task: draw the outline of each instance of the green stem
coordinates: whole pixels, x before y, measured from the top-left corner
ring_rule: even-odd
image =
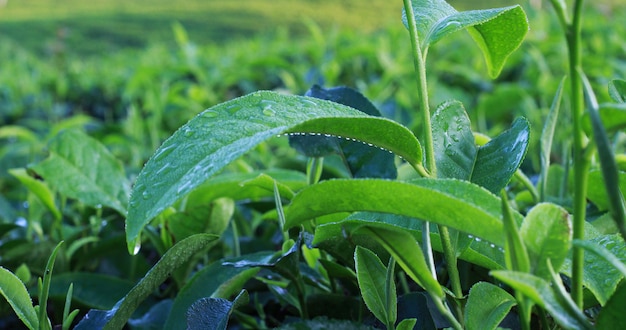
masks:
[[[443,249],[444,256],[446,261],[450,280],[452,288],[452,291],[457,299],[461,299],[463,295],[458,269],[456,253],[452,247],[450,234],[448,229],[446,226],[438,225],[438,228],[442,245],[448,247]]]
[[[586,138],[582,126],[582,118],[584,110],[584,99],[582,82],[579,74],[582,70],[581,49],[581,40],[582,0],[575,0],[573,23],[566,28],[566,34],[569,56],[569,69],[571,89],[571,101],[574,137],[573,142],[574,179],[573,239],[584,239],[584,226],[586,214],[586,194],[588,182],[588,172],[590,163],[585,156]],[[572,260],[572,298],[580,308],[583,303],[583,267],[584,249],[574,246]]]

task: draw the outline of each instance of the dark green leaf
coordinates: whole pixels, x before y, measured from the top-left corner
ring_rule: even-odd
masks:
[[[528,213],[520,229],[520,233],[524,241],[529,257],[532,273],[540,277],[547,279],[549,278],[549,272],[547,268],[547,260],[549,259],[551,263],[556,269],[560,268],[570,249],[572,236],[572,230],[568,212],[564,209],[554,204],[543,203],[536,206]]]
[[[451,227],[500,246],[504,246],[503,228],[501,217],[500,200],[489,192],[471,183],[448,179],[420,179],[409,182],[402,182],[372,179],[328,180],[305,188],[295,196],[286,212],[286,226],[289,228],[300,224],[307,220],[323,215],[341,212],[368,211],[395,214],[426,220]],[[515,213],[516,222],[521,222],[521,216]]]
[[[167,219],[168,227],[176,239],[178,241],[198,233],[205,233],[221,235],[227,227],[234,212],[234,201],[229,198],[217,198],[208,205],[198,206],[192,209],[187,209],[187,212],[176,213]]]
[[[484,282],[478,282],[472,286],[469,293],[465,311],[465,324],[469,330],[480,329],[495,329],[510,311],[512,307],[517,304],[516,299],[504,290],[490,283]]]
[[[224,330],[227,328],[228,320],[232,312],[239,305],[246,304],[249,298],[247,291],[242,291],[234,300],[233,302],[220,298],[203,298],[195,302],[189,309],[187,313],[187,329],[194,330],[202,330],[207,329]]]
[[[597,329],[607,329],[605,330],[613,329],[617,330],[623,328],[624,324],[626,324],[626,307],[626,284],[622,283],[616,290],[603,307],[598,316],[596,324]]]
[[[324,316],[308,320],[301,320],[288,324],[284,324],[280,327],[275,329],[280,330],[319,330],[323,329],[344,330],[373,330],[378,329],[372,326],[364,325],[363,323],[350,321],[346,320],[342,320],[330,319]]]
[[[393,154],[381,149],[372,147],[360,142],[341,139],[336,137],[295,135],[289,137],[290,146],[309,157],[321,157],[331,153],[338,153],[344,161],[353,177],[395,178],[397,174]],[[315,85],[307,92],[306,96],[327,100],[348,106],[373,116],[380,116],[379,112],[371,102],[356,90],[346,87],[339,87],[328,89]]]
[[[108,315],[109,319],[104,329],[119,329],[123,327],[140,303],[146,298],[171,275],[171,273],[197,252],[205,248],[218,237],[214,235],[204,234],[197,234],[181,241],[168,250],[148,273],[144,277],[115,307]]]
[[[396,153],[414,165],[421,163],[421,149],[417,140],[408,129],[390,120],[368,116],[361,112],[333,102],[305,97],[284,95],[271,92],[258,92],[221,104],[206,110],[181,127],[176,133],[166,140],[147,163],[139,175],[131,196],[126,228],[128,246],[130,253],[137,253],[140,241],[139,236],[143,227],[153,218],[204,182],[211,176],[237,158],[260,143],[279,134],[293,132],[326,134],[355,139],[381,147]]]
[[[412,0],[413,12],[417,26],[419,39],[421,43],[420,47],[424,52],[433,44],[450,34],[467,28],[474,39],[483,52],[491,77],[496,77],[500,72],[508,56],[520,45],[528,30],[528,22],[525,14],[520,6],[507,7],[503,8],[458,12],[443,0],[432,0],[428,1],[418,0]],[[407,27],[406,12],[403,12],[403,21]]]
[[[177,295],[168,318],[164,327],[166,329],[186,329],[185,324],[185,318],[186,312],[193,303],[199,299],[206,297],[221,298],[229,298],[241,289],[246,282],[258,273],[259,268],[240,268],[223,265],[224,260],[219,260],[197,272],[181,289]],[[233,262],[237,260],[227,260]]]
[[[73,300],[90,308],[103,309],[110,309],[134,287],[134,282],[116,277],[101,274],[77,272],[57,274],[52,278],[50,288],[50,297],[61,299],[64,297],[70,284],[74,284]]]
[[[171,309],[173,303],[171,299],[166,299],[152,305],[148,311],[140,317],[134,318],[129,319],[128,323],[133,329],[142,330],[147,330],[158,329],[162,328]]]
[[[505,187],[507,183],[520,166],[526,154],[529,142],[530,129],[528,121],[523,118],[517,118],[513,123],[511,128],[496,137],[483,146],[479,148],[474,170],[472,174],[471,181],[485,188],[495,194]]]

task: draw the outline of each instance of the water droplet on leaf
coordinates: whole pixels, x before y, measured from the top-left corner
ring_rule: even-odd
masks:
[[[202,113],[202,116],[206,118],[214,118],[218,116],[220,114],[217,111],[213,110],[206,110],[206,111]]]

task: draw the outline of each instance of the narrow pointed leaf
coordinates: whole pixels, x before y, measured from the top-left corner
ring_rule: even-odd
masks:
[[[264,91],[254,93],[207,109],[184,125],[161,145],[139,174],[131,195],[126,228],[128,246],[131,253],[137,253],[140,232],[149,221],[204,182],[215,173],[243,154],[262,142],[279,134],[290,132],[326,134],[346,137],[373,144],[394,152],[413,164],[421,163],[421,149],[415,136],[406,128],[392,121],[369,116],[352,108],[328,101],[299,96],[293,96]]]
[[[402,182],[374,179],[328,180],[305,188],[295,196],[286,212],[286,227],[292,227],[318,216],[340,212],[369,211],[396,214],[430,221],[457,229],[499,246],[504,246],[503,227],[501,219],[500,199],[482,188],[468,182],[449,179],[420,179],[409,182]],[[521,223],[521,215],[515,212],[515,222]],[[345,194],[349,191],[359,193]]]
[[[433,296],[443,298],[444,294],[443,290],[437,281],[433,276],[425,261],[423,253],[413,236],[406,232],[397,230],[392,230],[380,228],[374,228],[367,226],[362,226],[355,229],[357,231],[372,237],[388,251],[411,279],[427,291]]]
[[[45,182],[36,179],[30,176],[25,169],[11,169],[7,171],[15,177],[34,194],[38,197],[40,201],[44,204],[57,220],[61,219],[62,215],[55,203],[53,193]]]
[[[39,329],[39,322],[35,308],[33,307],[31,298],[26,288],[20,279],[10,271],[0,266],[0,293],[7,301],[15,313],[19,318],[30,330]]]
[[[472,286],[469,293],[465,311],[465,324],[468,330],[495,329],[517,303],[514,297],[501,288],[490,283],[484,282],[478,282]]]
[[[520,233],[523,238],[530,260],[532,273],[548,280],[549,274],[547,263],[548,259],[556,269],[559,269],[567,256],[571,246],[572,234],[571,222],[567,211],[560,207],[554,204],[543,203],[536,206],[528,213],[520,229]]]
[[[552,144],[559,114],[563,91],[563,86],[566,78],[564,77],[561,81],[555,95],[549,112],[545,120],[540,140],[540,159],[541,163],[540,184],[540,200],[545,201],[547,195],[548,185],[548,171],[550,167],[550,157],[552,149]]]
[[[483,52],[491,77],[496,77],[500,72],[506,60],[511,53],[518,48],[528,31],[528,22],[523,9],[519,6],[492,9],[458,12],[443,0],[412,0],[412,6],[418,30],[418,35],[421,42],[421,49],[426,50],[430,45],[434,44],[448,35],[464,29],[468,30]],[[403,20],[406,27],[406,12],[403,12]]]
[[[511,128],[496,137],[483,146],[479,148],[475,167],[470,181],[479,185],[496,194],[507,185],[510,179],[520,166],[525,157],[529,142],[530,129],[528,121],[523,118],[518,118],[513,123]]]
[[[389,324],[389,319],[385,288],[386,278],[386,268],[375,253],[365,248],[358,246],[355,251],[354,257],[355,261],[355,266],[358,283],[362,298],[366,305],[376,318],[386,325]],[[393,288],[395,291],[395,284]],[[396,307],[394,302],[394,308]]]
[[[126,178],[121,164],[101,143],[78,130],[73,129],[61,132],[52,142],[49,147],[50,155],[43,161],[29,168],[38,173],[54,189],[67,196],[78,200],[90,206],[104,205],[112,208],[126,215],[126,206],[130,189],[130,185]]]
[[[197,234],[181,241],[168,250],[155,265],[125,297],[107,314],[108,321],[104,329],[121,329],[126,323],[138,306],[143,301],[159,287],[166,279],[170,277],[173,271],[189,260],[191,256],[208,246],[211,242],[218,238],[218,236],[207,234]]]

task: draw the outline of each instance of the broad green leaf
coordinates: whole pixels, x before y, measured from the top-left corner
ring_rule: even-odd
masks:
[[[175,213],[167,219],[167,224],[170,231],[178,241],[198,233],[206,233],[221,236],[226,229],[232,217],[235,208],[234,201],[228,198],[218,198],[207,205],[195,207],[184,212]]]
[[[218,236],[207,234],[197,234],[181,241],[168,250],[136,286],[121,300],[116,305],[107,315],[109,319],[104,329],[121,329],[139,305],[144,300],[170,276],[172,272],[187,261],[197,252],[205,248],[213,241],[218,238]]]
[[[386,290],[386,276],[387,270],[376,254],[365,248],[358,246],[355,251],[354,258],[357,278],[362,298],[366,305],[376,318],[386,325],[393,324],[395,320],[392,320],[388,312],[395,313],[397,308],[395,298],[391,306],[387,306],[389,302],[387,298],[389,293]],[[395,282],[392,282],[392,290],[395,297]]]
[[[301,172],[289,170],[275,169],[261,171],[255,171],[248,173],[230,173],[220,174],[208,180],[197,188],[187,196],[187,205],[193,206],[206,204],[217,198],[224,197],[228,197],[236,201],[245,199],[256,200],[263,198],[273,197],[273,180],[277,181],[278,186],[281,196],[290,199],[294,190],[299,190],[307,185],[306,176]],[[265,187],[260,185],[257,180],[261,176],[268,176],[273,179],[270,186]]]
[[[609,86],[608,90],[611,97],[615,102],[622,103],[626,103],[626,80],[620,79],[614,79],[609,82]]]
[[[525,157],[529,142],[530,129],[528,121],[523,118],[517,118],[509,129],[479,148],[474,170],[470,181],[483,187],[495,194],[505,187],[510,179],[520,166]]]
[[[413,318],[409,319],[403,319],[396,327],[397,330],[410,330],[414,329],[414,328],[417,323],[417,319],[416,318]]]
[[[626,284],[622,283],[603,307],[598,316],[596,324],[597,329],[621,329],[626,323],[626,313],[623,312],[626,310]]]
[[[62,299],[65,295],[69,286],[73,283],[74,288],[73,297],[73,301],[90,308],[103,309],[110,309],[134,287],[134,282],[116,277],[94,273],[73,272],[54,275],[51,281],[49,296],[58,299]]]
[[[53,215],[57,220],[61,219],[61,213],[57,207],[54,201],[54,195],[45,182],[36,179],[30,176],[25,169],[10,169],[8,172],[15,177],[34,194],[35,194],[46,207]]]
[[[355,179],[347,180],[339,179],[320,182],[303,189],[295,196],[286,212],[286,226],[289,228],[300,224],[307,220],[320,216],[340,212],[369,211],[402,215],[434,222],[454,228],[499,246],[504,246],[503,227],[501,220],[500,200],[495,196],[484,189],[468,182],[449,179],[419,179],[409,182],[402,182],[374,179]],[[521,222],[521,215],[515,213],[515,219],[517,223]]]
[[[483,52],[488,67],[489,75],[494,78],[499,74],[508,56],[519,47],[529,28],[527,18],[521,6],[516,6],[492,9],[458,12],[443,0],[412,0],[412,7],[417,27],[421,51],[426,52],[430,45],[434,44],[446,36],[466,28],[470,34]],[[403,12],[403,22],[407,26],[406,12]]]
[[[517,303],[514,297],[501,288],[490,283],[484,282],[478,282],[472,286],[469,293],[467,303],[465,307],[465,324],[468,330],[496,329],[500,323],[510,311]]]
[[[49,147],[50,153],[47,159],[30,167],[58,192],[92,206],[104,205],[113,208],[122,214],[126,214],[126,206],[130,189],[130,185],[126,178],[121,164],[101,143],[78,130],[71,129],[61,132],[51,143]]]
[[[606,189],[604,185],[604,179],[601,170],[593,170],[589,172],[588,177],[587,197],[599,210],[604,211],[609,210],[610,206],[610,199],[607,193]],[[618,174],[617,183],[620,191],[626,191],[626,173],[621,171]]]
[[[545,201],[546,199],[548,187],[548,177],[550,166],[550,158],[552,150],[552,145],[558,117],[559,117],[560,107],[563,91],[563,86],[566,78],[564,77],[561,81],[552,102],[550,110],[545,120],[540,140],[540,159],[541,163],[540,178],[540,201]]]
[[[313,243],[340,260],[345,261],[352,256],[355,248],[354,244],[365,246],[372,248],[372,243],[364,236],[353,232],[351,236],[345,237],[346,233],[344,229],[348,227],[355,227],[362,223],[371,226],[400,229],[411,233],[416,240],[421,241],[422,235],[422,221],[409,217],[390,214],[367,212],[357,212],[342,221],[318,225],[316,229]],[[466,234],[458,232],[471,240],[469,247],[459,255],[460,259],[479,265],[488,269],[505,269],[505,264],[502,249],[484,240],[471,238]],[[433,228],[430,234],[432,247],[435,251],[442,252],[441,242],[438,232]]]
[[[572,235],[571,223],[568,212],[562,208],[554,204],[541,203],[531,209],[525,218],[520,229],[520,232],[529,255],[532,273],[543,278],[549,278],[549,272],[547,268],[547,260],[549,259],[551,263],[555,268],[559,269],[567,256],[571,245]]]
[[[421,148],[415,136],[406,128],[390,120],[368,116],[359,111],[333,102],[300,96],[281,95],[277,93],[262,91],[220,104],[206,110],[184,125],[164,142],[140,172],[131,195],[126,230],[129,252],[134,253],[138,252],[141,229],[154,217],[196,188],[218,171],[243,154],[262,142],[282,133],[318,133],[346,137],[373,144],[396,153],[412,164],[421,164]]]
[[[626,277],[626,264],[603,246],[594,243],[594,242],[582,240],[574,240],[573,243],[574,245],[585,248],[588,251],[603,259],[611,264],[611,266],[621,272],[622,276]]]
[[[187,329],[194,330],[203,330],[205,329],[226,330],[229,318],[232,313],[238,306],[247,304],[249,300],[248,293],[244,290],[231,302],[222,298],[203,298],[195,302],[190,308],[187,313]]]
[[[128,324],[132,329],[161,329],[171,309],[173,303],[172,299],[165,299],[157,302],[152,305],[149,310],[142,315],[129,319]]]
[[[626,128],[626,103],[604,103],[598,105],[599,116],[606,131],[610,133]],[[583,128],[588,135],[592,135],[593,128],[592,127],[592,121],[590,116],[590,112],[586,112],[583,117]]]
[[[458,101],[444,102],[437,108],[432,117],[433,142],[434,146],[437,171],[437,176],[441,178],[454,178],[468,181],[471,179],[475,164],[478,151],[472,134],[470,120],[462,104]]]
[[[609,262],[605,258],[593,253],[585,253],[584,258],[583,285],[591,291],[601,305],[604,305],[615,291],[619,282],[623,280],[624,275]],[[601,246],[609,251],[623,263],[626,263],[626,246],[620,235],[615,234],[611,235],[603,235],[587,240],[592,244]],[[571,260],[568,258],[561,267],[560,272],[571,277]]]
[[[36,310],[33,306],[31,298],[25,286],[18,277],[8,270],[0,266],[0,294],[2,294],[18,317],[29,329],[34,330],[39,328],[39,321]]]
[[[197,272],[180,290],[175,299],[170,313],[164,326],[165,329],[182,330],[186,329],[186,312],[195,301],[204,297],[221,298],[227,299],[240,290],[246,282],[257,274],[260,268],[251,268],[235,267],[224,265],[223,262],[228,261],[236,261],[231,259],[217,261]]]
[[[329,136],[310,136],[294,135],[289,137],[289,142],[292,147],[309,157],[321,157],[331,153],[337,153],[343,160],[350,172],[352,177],[359,178],[370,177],[395,179],[397,175],[394,155],[384,150],[374,148],[363,143]],[[357,91],[348,87],[338,87],[326,89],[316,85],[307,91],[306,96],[327,100],[348,106],[373,116],[381,116],[380,112],[367,98]]]
[[[530,299],[536,304],[548,311],[550,314],[562,327],[572,329],[592,329],[592,327],[582,312],[575,305],[572,300],[566,302],[566,298],[555,292],[549,282],[531,274],[513,271],[492,271],[490,274]]]
[[[597,149],[605,188],[607,193],[609,204],[609,210],[614,220],[624,239],[626,239],[626,213],[624,197],[619,186],[619,172],[612,146],[599,114],[599,108],[592,88],[586,76],[582,75],[582,79],[584,87],[592,125],[593,135]]]
[[[421,248],[412,235],[404,231],[394,230],[372,227],[365,225],[353,229],[363,234],[371,236],[389,252],[410,278],[427,291],[434,298],[436,297],[443,298],[444,294],[443,290],[428,268]]]

